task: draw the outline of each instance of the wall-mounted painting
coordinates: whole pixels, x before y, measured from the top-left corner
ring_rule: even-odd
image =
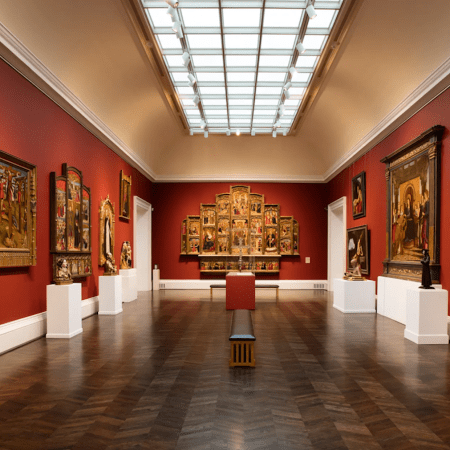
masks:
[[[102,266],[106,263],[109,254],[112,255],[110,259],[113,265],[115,262],[114,256],[115,238],[115,221],[114,204],[110,200],[108,195],[106,199],[101,201],[99,209],[99,265]]]
[[[32,266],[36,265],[36,166],[15,157],[4,152],[0,151],[0,267],[9,267]]]
[[[351,262],[356,256],[359,260],[362,274],[369,274],[370,269],[369,264],[370,260],[369,255],[370,248],[369,247],[369,238],[367,224],[362,226],[355,227],[347,230],[347,272],[353,271]]]
[[[353,219],[357,219],[366,216],[366,174],[364,171],[352,178],[352,205]]]
[[[120,209],[119,218],[130,219],[131,215],[131,175],[129,176],[125,175],[122,170],[120,173]]]
[[[56,176],[55,172],[50,173],[50,193],[51,197],[50,206],[51,218],[50,222],[51,232],[51,251],[53,255],[54,278],[57,268],[58,262],[61,258],[65,259],[72,278],[88,276],[92,274],[91,251],[91,198],[90,189],[84,185],[82,171],[63,163],[61,176]]]
[[[431,261],[430,266],[433,283],[438,283],[440,278],[439,247],[440,143],[445,127],[439,126],[434,126],[407,144],[380,161],[386,164],[387,199],[386,259],[383,263],[384,267],[384,276],[396,277],[420,281],[422,270],[421,262],[423,249],[428,249]]]

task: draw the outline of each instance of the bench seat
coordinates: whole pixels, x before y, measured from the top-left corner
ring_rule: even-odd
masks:
[[[257,285],[256,284],[255,289],[262,289],[266,288],[267,289],[276,289],[276,298],[278,301],[279,295],[279,285],[273,284],[269,284],[267,285]],[[226,284],[211,284],[210,287],[210,296],[211,300],[212,298],[213,289],[224,289],[226,288]]]
[[[251,367],[255,367],[254,346],[254,342],[256,339],[254,333],[251,312],[250,310],[234,310],[233,315],[230,335],[229,339],[231,346],[231,357],[229,363],[230,367],[240,366]]]

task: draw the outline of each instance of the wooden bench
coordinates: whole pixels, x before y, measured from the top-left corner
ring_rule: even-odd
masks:
[[[255,289],[276,289],[276,298],[278,301],[279,297],[279,285],[271,284],[269,285],[257,285],[256,284]],[[213,289],[224,289],[226,288],[226,284],[211,284],[210,287],[210,297],[212,300]]]
[[[231,345],[231,357],[229,363],[230,367],[240,366],[251,367],[255,367],[254,346],[254,342],[256,339],[254,335],[252,319],[250,310],[234,310],[233,313],[231,329],[229,340]]]

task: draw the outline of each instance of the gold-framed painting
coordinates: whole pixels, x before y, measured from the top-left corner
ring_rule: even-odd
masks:
[[[101,200],[99,210],[99,265],[102,266],[105,264],[108,254],[111,254],[111,263],[115,263],[114,255],[115,239],[115,220],[114,205],[110,200],[108,195],[105,200]]]
[[[439,227],[440,195],[440,154],[441,140],[445,127],[437,125],[433,127],[381,160],[386,166],[385,171],[387,187],[387,217],[386,240],[386,258],[383,262],[385,276],[420,281],[422,272],[421,260],[425,249],[429,251],[432,282],[439,283],[440,277],[440,260],[439,245],[440,231]]]
[[[129,176],[125,175],[121,169],[120,176],[120,200],[119,204],[120,210],[119,217],[125,219],[130,219],[131,217],[131,175]]]
[[[353,268],[351,262],[357,255],[361,268],[361,273],[368,275],[370,271],[370,257],[369,253],[370,251],[369,234],[367,225],[360,226],[347,229],[347,272],[351,272]]]
[[[36,265],[36,166],[0,150],[0,267],[19,267]]]

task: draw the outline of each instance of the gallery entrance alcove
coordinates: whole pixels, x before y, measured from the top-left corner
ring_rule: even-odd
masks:
[[[137,283],[138,291],[146,291],[151,290],[151,270],[152,266],[151,253],[151,229],[152,209],[151,204],[136,196],[134,196],[134,210],[133,251],[135,256],[134,263],[137,270]]]

